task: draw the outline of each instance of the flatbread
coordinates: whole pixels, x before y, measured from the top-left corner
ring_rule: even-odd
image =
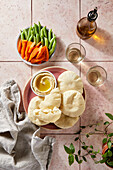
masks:
[[[39,105],[43,100],[43,98],[37,96],[33,98],[32,99],[29,104],[28,111],[28,116],[31,122],[39,126],[48,124],[48,123],[38,119],[35,115],[34,117],[33,111],[36,109],[39,109]]]
[[[80,92],[81,93],[83,93],[83,84],[81,79],[78,75],[77,76],[75,72],[70,71],[66,71],[61,74],[60,75],[58,78],[58,86],[61,92],[64,92],[68,90],[76,90]]]
[[[64,115],[62,112],[61,116],[54,124],[60,128],[65,129],[72,127],[79,119],[79,117],[72,117],[74,118]]]
[[[50,109],[53,109],[55,107],[59,108],[61,103],[61,94],[59,90],[59,88],[54,88],[56,89],[53,89],[49,95],[46,95],[44,101],[43,100],[40,104],[40,108],[43,109],[48,109],[46,108]]]
[[[38,118],[39,120],[49,123],[54,123],[55,122],[60,118],[61,114],[61,110],[59,108],[55,107],[52,109],[35,109],[33,112],[34,116]]]
[[[83,97],[81,93],[75,90],[69,90],[65,92],[62,94],[62,102],[61,109],[63,113],[64,114],[71,117],[77,117],[81,115],[82,115],[83,111],[84,113],[85,107],[85,102]]]

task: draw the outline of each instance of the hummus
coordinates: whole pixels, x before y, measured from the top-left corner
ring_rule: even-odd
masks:
[[[34,77],[34,78],[32,82],[32,87],[36,94],[37,93],[39,95],[46,95],[50,93],[52,89],[54,89],[56,85],[54,76],[48,72],[42,72],[38,74]]]

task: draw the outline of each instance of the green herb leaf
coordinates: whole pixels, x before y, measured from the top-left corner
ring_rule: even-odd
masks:
[[[91,144],[90,147],[91,148],[93,149],[93,146]]]
[[[95,155],[91,155],[91,158],[96,158],[96,156]]]
[[[69,148],[70,148],[72,155],[75,151],[75,148],[73,144],[71,143]]]
[[[108,156],[108,152],[107,152],[103,154],[102,157],[105,158]]]
[[[112,145],[111,141],[108,141],[107,144],[107,145],[110,150]]]
[[[85,142],[82,142],[83,145],[85,145]]]
[[[108,152],[107,152],[109,157],[112,157],[113,153],[112,155],[112,151],[108,150]]]
[[[83,160],[86,162],[87,162],[87,158],[86,160],[85,156],[82,156]]]
[[[107,160],[108,166],[109,164],[112,168],[113,166],[113,161],[108,162]]]
[[[103,125],[108,125],[110,123],[107,121],[103,123],[105,124]]]
[[[88,153],[92,153],[92,150],[89,150]]]
[[[86,146],[82,146],[83,149],[85,150],[89,147],[85,145]]]
[[[105,158],[99,161],[101,163],[105,163],[106,162],[108,158]]]
[[[96,128],[93,130],[98,131]]]
[[[68,159],[69,165],[71,166],[74,162],[74,156],[71,154],[69,154]]]
[[[80,164],[84,161],[82,160],[78,161],[78,163]]]
[[[78,137],[76,137],[75,140],[76,141],[80,138]]]
[[[79,150],[78,153],[79,156],[81,154],[81,150]]]
[[[113,119],[113,115],[112,115],[109,113],[105,113],[107,117],[108,116],[112,121]]]
[[[82,128],[83,129],[87,127],[85,126],[80,126],[80,128]]]
[[[107,138],[104,138],[102,142],[103,142],[104,145],[107,141]]]
[[[71,154],[72,153],[71,149],[64,145],[64,150],[65,148],[66,153]]]
[[[89,136],[89,134],[86,134],[87,139]]]
[[[78,163],[78,157],[75,153],[75,159]]]
[[[112,137],[113,135],[113,133],[111,133],[107,135],[109,136],[107,137]]]

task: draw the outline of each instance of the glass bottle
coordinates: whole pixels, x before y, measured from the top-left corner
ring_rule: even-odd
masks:
[[[95,32],[97,28],[97,25],[95,21],[97,19],[98,15],[97,10],[97,6],[96,8],[88,13],[87,17],[84,17],[79,20],[77,24],[77,28],[76,32],[77,30],[77,35],[82,39],[87,39],[91,37]]]

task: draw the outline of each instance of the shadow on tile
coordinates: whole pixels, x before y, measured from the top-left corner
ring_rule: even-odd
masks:
[[[93,35],[91,39],[89,39],[84,41],[100,51],[108,55],[113,56],[112,43],[113,45],[113,37],[110,33],[103,29],[99,28],[97,28],[97,30],[95,34]]]

